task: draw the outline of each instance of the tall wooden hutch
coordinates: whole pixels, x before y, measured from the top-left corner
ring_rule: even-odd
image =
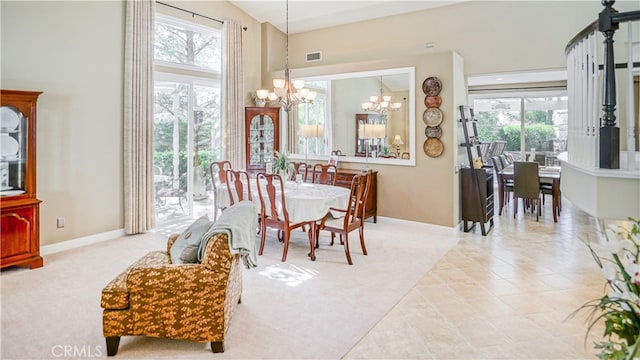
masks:
[[[23,267],[37,268],[43,266],[43,260],[40,254],[39,229],[39,206],[41,201],[36,197],[36,131],[37,99],[41,92],[6,90],[1,90],[0,95],[0,205],[1,211],[0,220],[1,224],[0,245],[0,264],[2,268],[17,265]]]
[[[279,123],[280,107],[245,107],[246,161],[246,170],[251,173],[262,172],[266,171],[266,165],[273,161],[274,151],[279,151]]]

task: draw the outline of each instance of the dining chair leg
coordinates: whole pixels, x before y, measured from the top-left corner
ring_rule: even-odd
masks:
[[[316,260],[315,252],[315,248],[319,247],[318,246],[317,234],[319,233],[316,229],[318,224],[314,221],[309,224],[310,228],[308,232],[308,235],[310,247],[310,251],[308,255],[312,261]]]
[[[367,252],[364,240],[364,233],[362,227],[359,229],[360,241],[362,250],[364,255],[367,255]]]
[[[287,228],[283,231],[284,233],[283,239],[284,245],[282,260],[281,261],[285,263],[288,251],[289,244],[290,232]]]
[[[351,265],[353,265],[352,260],[350,255],[349,244],[349,240],[348,242],[349,237],[347,232],[344,237],[344,248],[348,264]]]
[[[266,237],[266,226],[264,225],[264,221],[262,221],[261,231],[260,232],[261,237],[259,250],[258,255],[262,255],[265,243]]]

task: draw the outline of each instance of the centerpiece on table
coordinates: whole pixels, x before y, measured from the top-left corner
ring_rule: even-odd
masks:
[[[595,344],[595,348],[601,350],[597,356],[601,359],[636,359],[640,357],[640,221],[630,218],[630,230],[614,225],[609,226],[605,231],[606,245],[603,249],[587,244],[596,262],[601,269],[607,281],[606,286],[608,293],[601,298],[591,300],[579,308],[574,314],[585,309],[590,309],[588,320],[589,324],[587,335],[597,322],[603,319],[605,327],[603,340]]]
[[[279,174],[283,179],[284,181],[289,180],[291,175],[294,171],[294,167],[290,160],[288,156],[285,152],[281,152],[275,151],[274,154],[274,160],[272,166],[272,171]]]

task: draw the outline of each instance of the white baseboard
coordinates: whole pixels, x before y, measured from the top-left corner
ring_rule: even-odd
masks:
[[[42,246],[40,250],[40,255],[48,255],[59,252],[80,247],[97,243],[104,241],[113,239],[121,237],[125,235],[124,229],[117,230],[101,233],[88,236],[65,241],[49,245]]]

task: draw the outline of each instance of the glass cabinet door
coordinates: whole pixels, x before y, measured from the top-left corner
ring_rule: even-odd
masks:
[[[16,108],[12,106],[1,106],[0,112],[0,196],[19,195],[26,192],[27,146],[27,118]]]
[[[274,123],[272,118],[267,115],[256,115],[251,119],[250,126],[249,142],[250,152],[250,166],[256,166],[261,167],[265,166],[265,163],[273,157],[274,147]]]
[[[254,173],[268,171],[275,151],[279,151],[279,120],[280,108],[276,107],[245,107],[245,134],[246,170],[250,173]]]

